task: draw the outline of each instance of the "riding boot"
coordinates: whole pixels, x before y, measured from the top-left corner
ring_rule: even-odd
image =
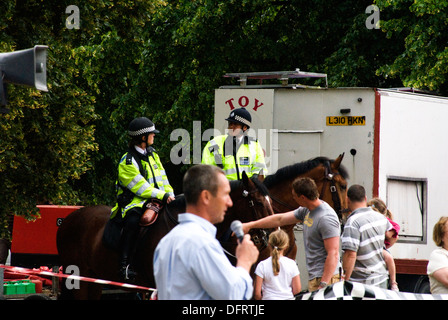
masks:
[[[121,277],[125,280],[131,280],[136,277],[136,273],[131,267],[132,253],[134,249],[139,227],[140,214],[131,211],[127,213],[127,214],[123,230],[122,239],[122,247],[120,263],[120,268],[119,273]]]

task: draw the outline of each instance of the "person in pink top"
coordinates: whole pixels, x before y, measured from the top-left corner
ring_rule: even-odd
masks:
[[[385,247],[383,251],[383,256],[389,273],[390,283],[390,288],[395,291],[399,291],[398,284],[396,281],[396,270],[395,263],[393,257],[388,250],[398,239],[399,235],[400,227],[397,223],[393,221],[393,217],[392,214],[384,202],[384,201],[379,198],[374,198],[369,201],[367,205],[371,207],[385,216],[393,226],[392,230],[395,232],[391,240],[385,239]]]

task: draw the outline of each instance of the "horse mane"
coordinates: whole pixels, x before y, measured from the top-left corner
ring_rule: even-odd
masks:
[[[184,194],[182,193],[183,194],[176,195],[175,200],[171,202],[167,205],[168,209],[168,210],[173,211],[180,212],[185,210],[186,206],[186,202]],[[268,196],[269,192],[267,188],[258,178],[254,177],[253,177],[249,179],[251,179],[258,189],[263,196]],[[241,180],[231,180],[233,181],[229,181],[232,192],[233,191],[242,187],[242,183],[243,184]]]
[[[315,168],[320,165],[324,165],[328,161],[332,164],[335,160],[330,159],[326,157],[317,157],[312,159],[294,164],[286,166],[277,170],[275,174],[270,175],[266,176],[263,183],[268,189],[276,185],[299,175],[301,175]],[[349,178],[348,172],[343,165],[340,165],[338,170],[341,175],[345,180]]]
[[[250,177],[251,181],[252,181],[263,196],[268,196],[269,194],[268,188],[256,177]],[[243,183],[241,180],[232,180],[230,181],[229,181],[232,192],[233,191],[241,187]]]
[[[167,206],[168,210],[171,211],[177,212],[181,212],[185,211],[186,207],[186,202],[184,194],[182,193],[183,194],[176,195],[175,200],[170,202]]]

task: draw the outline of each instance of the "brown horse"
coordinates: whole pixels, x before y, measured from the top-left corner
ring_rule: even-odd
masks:
[[[64,220],[57,233],[57,246],[61,265],[65,271],[68,265],[74,265],[79,268],[81,276],[118,281],[119,259],[118,253],[105,245],[102,240],[105,227],[110,215],[111,207],[101,205],[90,207],[84,207],[72,213]],[[234,237],[230,237],[229,226],[233,220],[239,220],[243,222],[259,219],[273,213],[268,197],[267,189],[257,178],[249,179],[244,173],[242,181],[231,182],[231,197],[234,205],[227,211],[224,222],[217,224],[217,238],[223,237],[227,233],[226,242],[230,243]],[[134,282],[138,285],[155,288],[155,283],[153,275],[153,253],[160,239],[176,226],[178,214],[185,211],[185,203],[182,198],[172,202],[163,209],[155,223],[145,229],[144,235],[140,238],[135,254],[137,277]],[[73,289],[69,291],[69,295],[73,294],[75,299],[97,299],[101,297],[102,285],[81,281],[79,289]],[[266,245],[262,245],[259,249],[261,250],[260,259],[265,258],[270,254],[266,250]],[[230,255],[234,254],[234,247],[229,247]],[[261,230],[255,230],[256,234]],[[69,290],[63,290],[67,294]]]
[[[324,157],[320,157],[281,168],[274,174],[266,177],[264,181],[265,186],[268,188],[270,196],[272,200],[272,206],[275,213],[280,213],[294,210],[299,206],[294,200],[292,196],[292,184],[294,180],[300,177],[308,177],[314,180],[318,188],[321,199],[329,204],[336,211],[341,221],[343,212],[347,209],[346,201],[346,197],[348,173],[341,164],[344,154],[341,154],[337,159],[333,160]],[[293,231],[294,225],[282,227],[288,233],[290,240],[290,247],[285,251],[285,255],[295,260],[297,249]]]

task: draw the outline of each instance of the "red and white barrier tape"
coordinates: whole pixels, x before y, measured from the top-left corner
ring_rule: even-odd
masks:
[[[42,275],[56,277],[65,278],[73,280],[76,280],[96,283],[99,284],[110,285],[122,287],[130,289],[142,290],[147,291],[156,291],[156,289],[125,283],[117,282],[106,280],[92,278],[74,275],[69,275],[60,273],[56,273],[39,269],[30,269],[19,267],[9,266],[0,264],[0,268],[4,268],[6,270],[13,272],[25,274],[36,275]]]

